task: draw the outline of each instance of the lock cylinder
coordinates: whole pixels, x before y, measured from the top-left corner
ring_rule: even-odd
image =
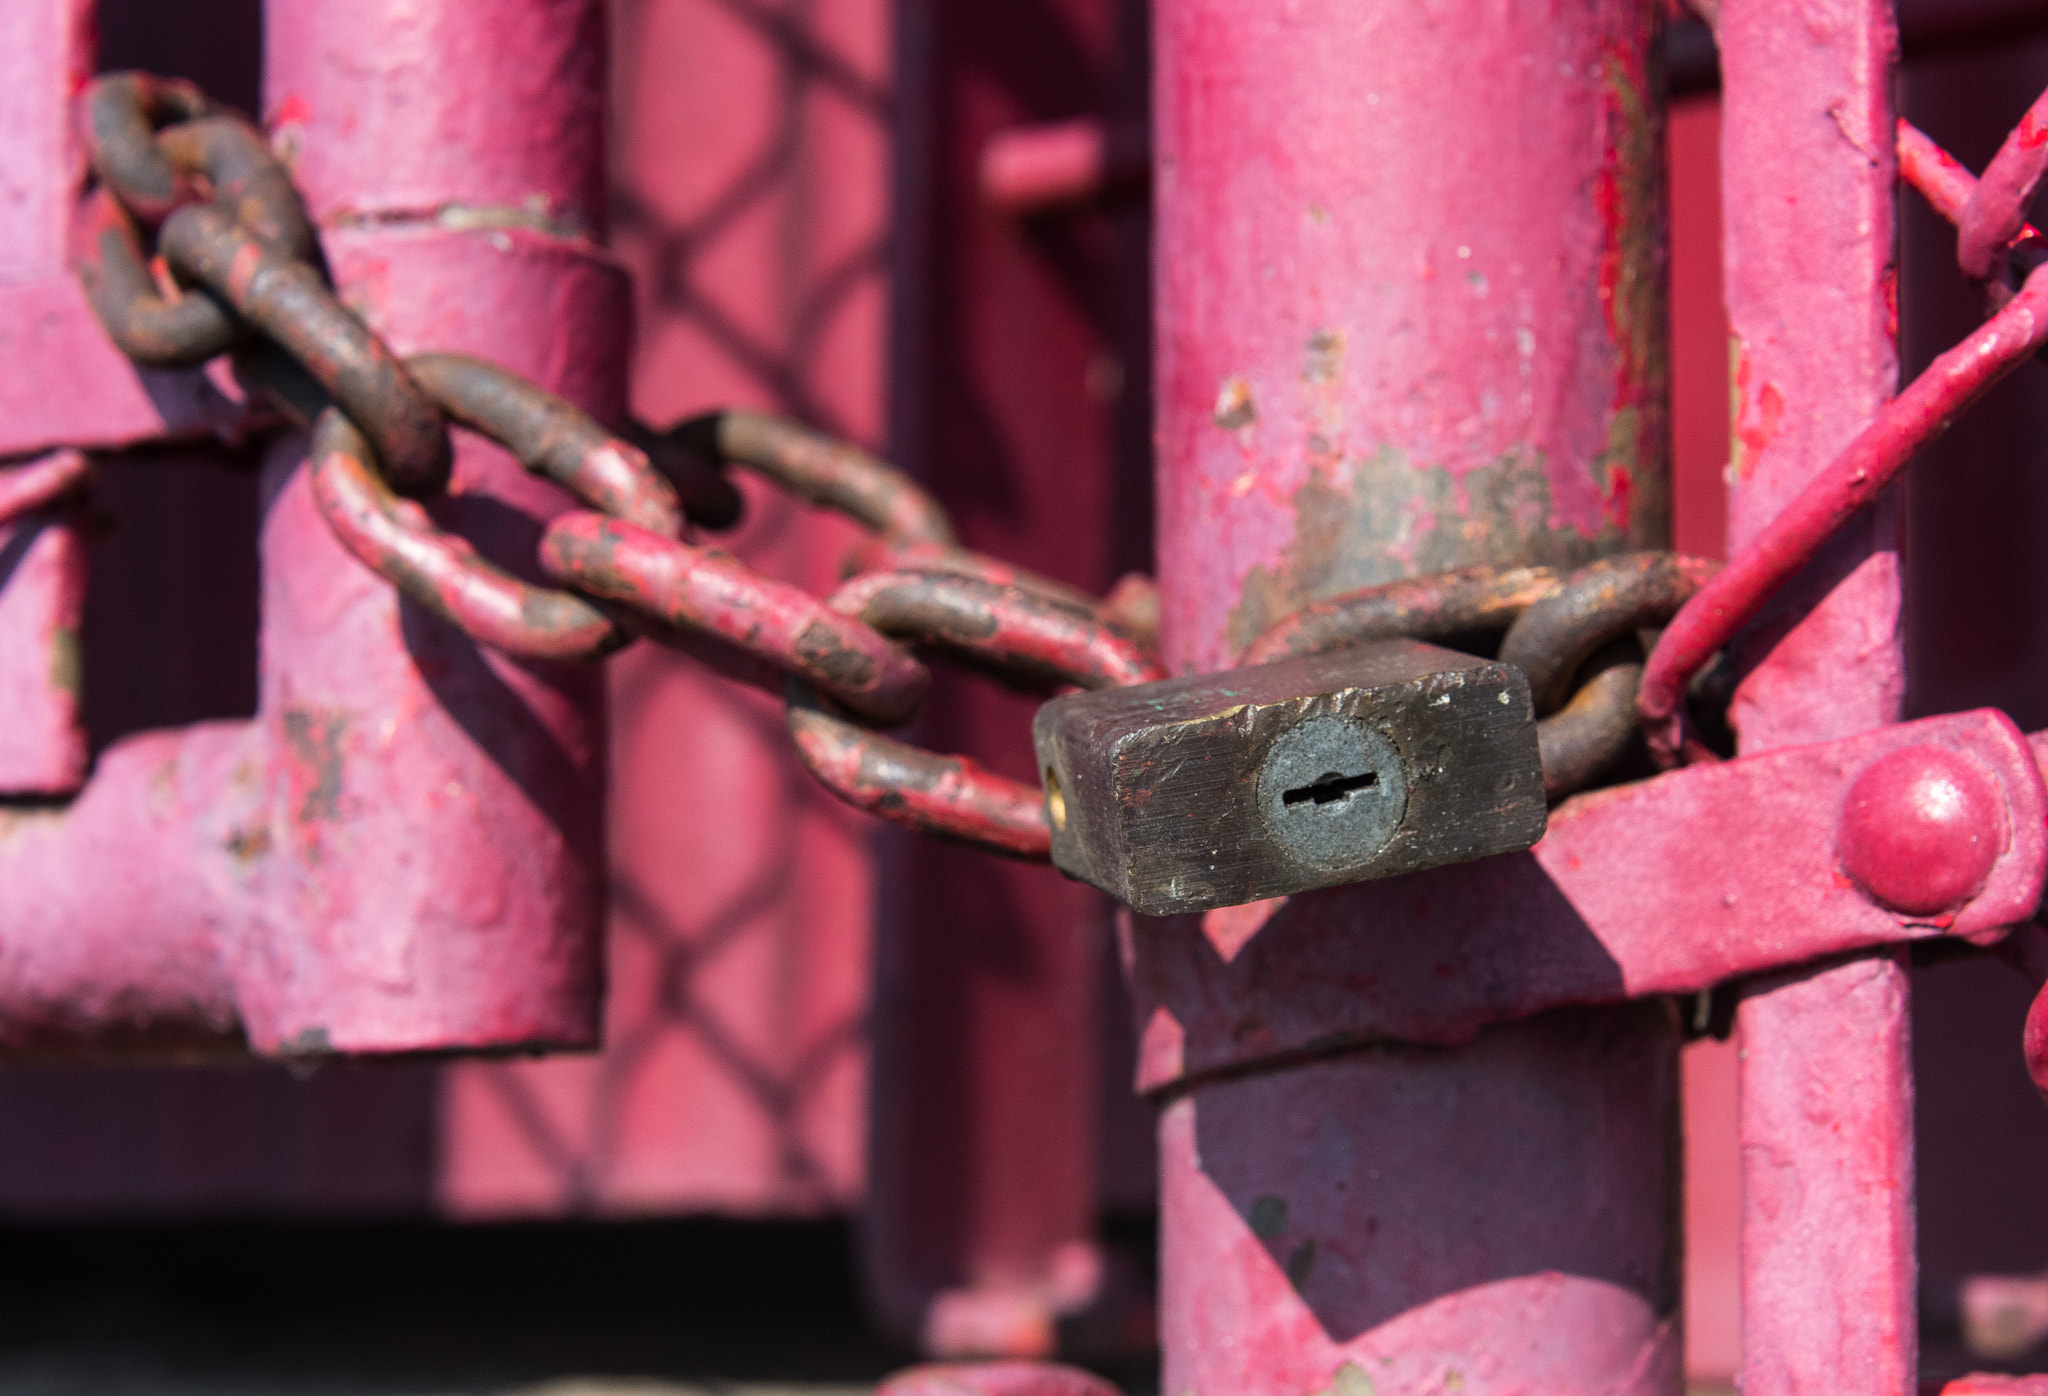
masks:
[[[1033,725],[1056,866],[1150,916],[1194,912],[1526,849],[1545,832],[1546,802],[1530,692],[1519,668],[1399,639],[1215,674],[1060,697],[1043,705]]]

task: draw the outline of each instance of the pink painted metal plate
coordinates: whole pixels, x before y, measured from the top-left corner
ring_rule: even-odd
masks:
[[[1530,853],[1166,922],[1130,917],[1127,934],[1141,1044],[1139,1088],[1149,1090],[1267,1059],[1380,1040],[1449,1043],[1467,1040],[1486,1025],[1562,1006],[1698,991],[1747,974],[1881,945],[1942,935],[1980,936],[2026,918],[2040,899],[2048,856],[2048,800],[2029,744],[2002,714],[1982,711],[1897,726],[1844,742],[1794,748],[1583,796],[1555,811],[1546,837]],[[1925,748],[1956,754],[1995,785],[2002,799],[1992,823],[1998,856],[1973,897],[1935,915],[1900,914],[1874,902],[1841,866],[1837,829],[1860,775],[1890,754]]]

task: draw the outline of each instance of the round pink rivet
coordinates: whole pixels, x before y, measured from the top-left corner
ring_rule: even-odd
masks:
[[[1964,754],[1923,745],[1899,750],[1874,762],[1853,783],[1842,815],[1837,852],[1843,870],[1878,903],[1905,915],[1931,915],[1956,908],[1980,889],[2004,848],[2004,794],[1995,776],[1980,762]]]

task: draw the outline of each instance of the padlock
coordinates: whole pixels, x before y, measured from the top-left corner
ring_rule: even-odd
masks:
[[[1546,828],[1546,798],[1529,687],[1518,668],[1413,641],[1394,640],[1202,676],[1061,696],[1041,707],[1032,731],[1046,795],[1055,866],[1149,915],[1194,912],[1527,849]]]

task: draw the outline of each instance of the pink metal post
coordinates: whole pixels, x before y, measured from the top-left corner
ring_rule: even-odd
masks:
[[[1051,871],[928,840],[888,851],[882,864],[866,1264],[871,1296],[887,1324],[934,1355],[1044,1355],[1082,1330],[1093,1343],[1128,1341],[1095,1239],[1102,1053],[1098,1017],[1111,911],[1101,894]],[[1113,583],[1120,534],[1132,531],[1118,464],[1139,455],[1120,434],[1126,365],[1118,360],[1117,228],[1071,219],[1029,224],[990,214],[980,177],[985,153],[1011,124],[1042,110],[1095,110],[1122,43],[1115,4],[1086,0],[1019,8],[917,0],[898,11],[917,68],[901,74],[908,136],[898,158],[921,175],[905,182],[896,343],[894,448],[951,511],[967,544],[1100,595]],[[1036,775],[1028,731],[1035,701],[972,676],[939,676],[920,738],[1027,781]]]
[[[64,810],[9,812],[0,841],[0,1038],[8,1042],[217,1040],[240,1031],[259,1052],[372,1052],[582,1045],[596,1033],[600,735],[597,673],[508,664],[410,606],[344,551],[310,501],[296,438],[279,440],[265,466],[263,669],[256,720],[138,736],[110,748],[79,798]],[[601,214],[602,29],[596,0],[529,0],[491,7],[392,0],[343,7],[279,0],[268,12],[270,116],[309,196],[342,296],[405,352],[432,347],[488,355],[609,416],[623,388],[624,275],[592,242]],[[138,374],[100,341],[102,352],[9,356],[9,391],[44,403],[13,426],[15,449],[70,439],[96,445],[183,429],[166,413],[153,431],[136,404],[204,400],[200,375]],[[431,509],[505,565],[530,572],[537,524],[565,501],[498,451],[462,441],[454,493]],[[55,306],[37,320],[17,304],[0,306],[9,323],[89,341],[60,268],[45,267],[7,291]],[[64,145],[42,170],[68,202],[81,165]],[[31,6],[65,21],[55,32],[75,45],[86,14],[63,4]],[[53,72],[77,72],[83,52],[46,44]],[[36,85],[61,118],[70,87]],[[479,115],[509,103],[517,122]]]
[[[1725,0],[1720,17],[1727,284],[1737,391],[1730,548],[1738,551],[1841,449],[1897,388],[1892,79],[1898,41],[1889,0],[1828,0],[1791,10],[1770,0]],[[1743,1206],[1743,1389],[1747,1396],[1782,1396],[1822,1390],[1904,1394],[1917,1383],[1911,1077],[1905,967],[1894,953],[1784,975],[1748,993],[1739,1009]],[[1896,500],[1886,500],[1854,521],[1751,630],[1743,648],[1758,662],[1739,690],[1733,714],[1744,754],[1851,735],[1897,720],[1903,691]]]
[[[1660,121],[1648,78],[1651,6],[1612,0],[1557,11],[1462,1],[1428,6],[1200,0],[1155,6],[1161,565],[1167,658],[1181,672],[1225,667],[1258,633],[1308,600],[1355,586],[1482,561],[1575,563],[1607,551],[1662,544],[1666,527]],[[1449,1050],[1330,1031],[1396,947],[1430,928],[1430,904],[1460,906],[1462,869],[1291,899],[1285,919],[1270,905],[1133,928],[1130,945],[1141,1001],[1141,1085],[1170,1099],[1162,1127],[1164,1390],[1207,1393],[1570,1390],[1670,1392],[1679,1381],[1670,1129],[1677,1031],[1659,1004],[1567,1011],[1481,1032]],[[1232,963],[1278,935],[1269,976],[1233,976]]]
[[[612,732],[606,838],[611,888],[603,1055],[452,1063],[442,1077],[438,1204],[460,1217],[589,1212],[799,1215],[858,1207],[865,1176],[874,825],[812,782],[790,751],[781,704],[661,645],[637,644],[606,662]],[[889,240],[890,5],[714,12],[698,0],[643,0],[615,8],[613,246],[634,278],[633,408],[657,425],[730,404],[783,412],[872,445],[883,441]],[[748,496],[746,519],[716,541],[752,567],[821,595],[830,593],[855,530],[733,473]]]

